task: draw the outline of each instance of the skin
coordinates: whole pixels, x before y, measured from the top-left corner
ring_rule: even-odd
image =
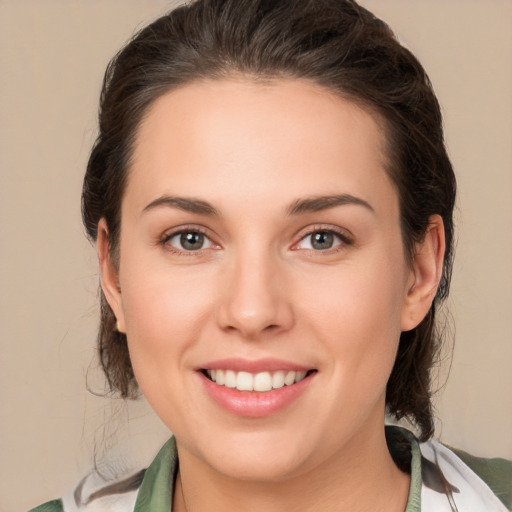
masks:
[[[435,293],[442,266],[444,232],[441,219],[435,215],[423,242],[417,246],[412,265],[406,263],[400,229],[397,191],[384,170],[385,156],[383,131],[370,113],[320,87],[300,80],[256,83],[247,78],[193,83],[162,95],[150,108],[139,129],[122,207],[119,269],[112,264],[107,245],[108,229],[103,219],[98,226],[98,248],[104,292],[118,320],[119,329],[127,333],[130,355],[138,382],[149,403],[176,436],[181,466],[174,501],[176,510],[242,510],[383,510],[404,511],[410,478],[398,470],[388,452],[384,436],[385,387],[395,359],[400,332],[414,328],[427,313]],[[206,392],[196,369],[211,360],[235,356],[251,360],[272,356],[317,370],[301,396],[282,410],[261,418],[240,417],[219,407]],[[342,204],[316,211],[289,212],[299,199],[346,194],[365,202]],[[185,211],[169,203],[148,206],[166,195],[208,202],[218,214]],[[201,250],[185,251],[176,232],[200,229],[207,237]],[[319,251],[311,246],[311,232],[333,231],[333,247]]]

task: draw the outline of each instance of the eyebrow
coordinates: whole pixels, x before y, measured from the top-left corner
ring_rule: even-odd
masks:
[[[150,203],[143,208],[143,213],[150,210],[161,207],[170,207],[193,213],[211,216],[220,216],[219,211],[209,203],[205,201],[193,198],[179,197],[175,196],[163,195]]]
[[[374,209],[367,201],[349,194],[336,194],[338,195],[317,196],[295,200],[290,206],[287,211],[288,215],[296,215],[311,212],[316,212],[344,205],[356,205],[364,207],[373,213],[375,213]]]
[[[297,215],[312,212],[316,212],[344,205],[356,205],[364,207],[375,214],[374,208],[367,201],[349,194],[336,194],[338,195],[317,196],[295,200],[288,208],[287,215]],[[197,214],[212,216],[220,216],[219,211],[212,205],[206,201],[192,198],[164,195],[150,202],[143,210],[143,213],[147,211],[161,207],[170,207]]]

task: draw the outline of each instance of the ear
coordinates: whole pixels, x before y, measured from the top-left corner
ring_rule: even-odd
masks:
[[[445,237],[443,219],[438,215],[434,215],[429,218],[429,226],[423,240],[415,246],[415,251],[406,290],[406,294],[402,309],[401,326],[402,331],[408,331],[416,327],[426,316],[434,299],[442,274],[445,249]]]
[[[125,332],[125,323],[123,306],[122,302],[121,289],[119,283],[119,275],[118,270],[112,260],[109,244],[109,237],[108,228],[105,219],[103,218],[98,222],[97,233],[97,251],[99,262],[101,278],[101,287],[108,303],[113,311],[117,321],[117,328],[119,332]]]

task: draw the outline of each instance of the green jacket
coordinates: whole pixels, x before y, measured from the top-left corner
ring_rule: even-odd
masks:
[[[512,510],[512,461],[497,458],[493,459],[478,458],[459,450],[451,449],[435,440],[420,444],[411,433],[398,427],[386,427],[393,435],[387,436],[390,450],[395,459],[402,457],[411,475],[411,481],[406,512],[504,512]],[[130,477],[84,493],[85,486],[83,480],[71,498],[60,500],[55,500],[37,507],[29,512],[73,512],[78,511],[91,512],[109,510],[114,502],[117,509],[129,512],[172,512],[173,487],[178,465],[175,439],[171,437],[148,468]],[[392,439],[401,440],[397,443]]]

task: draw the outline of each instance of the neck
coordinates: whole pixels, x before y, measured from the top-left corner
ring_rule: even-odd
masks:
[[[359,436],[340,453],[335,454],[319,466],[278,481],[249,481],[236,479],[218,472],[178,446],[180,461],[180,470],[176,483],[173,510],[177,512],[224,512],[228,510],[243,510],[249,512],[293,510],[297,512],[306,512],[321,510],[327,512],[401,512],[405,510],[409,490],[410,476],[401,472],[394,463],[388,451],[383,427],[363,443]]]

